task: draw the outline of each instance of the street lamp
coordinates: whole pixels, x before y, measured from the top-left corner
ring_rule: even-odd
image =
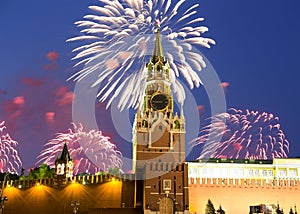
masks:
[[[74,207],[73,210],[73,214],[77,214],[79,207],[77,207],[81,204],[80,203],[79,201],[72,201],[71,204],[72,207]]]
[[[6,181],[6,176],[7,178],[8,174],[7,172],[4,176],[4,178],[2,184],[1,192],[0,203],[0,214],[4,213],[3,212],[4,204],[8,199],[5,195],[3,198],[4,189]]]

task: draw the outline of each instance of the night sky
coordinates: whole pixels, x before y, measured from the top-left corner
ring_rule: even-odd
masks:
[[[33,167],[44,144],[59,132],[66,132],[72,121],[72,101],[74,82],[65,80],[77,71],[71,59],[74,55],[71,50],[79,45],[75,43],[65,43],[68,38],[78,35],[79,31],[73,23],[89,13],[88,6],[97,4],[97,0],[55,1],[15,1],[3,0],[0,4],[0,56],[1,60],[0,97],[0,122],[4,120],[8,132],[13,139],[19,142],[18,149],[25,169]],[[271,113],[280,118],[281,127],[290,143],[290,157],[300,156],[300,148],[297,137],[300,104],[299,99],[299,82],[300,18],[300,2],[296,0],[255,0],[247,1],[229,0],[225,1],[217,0],[200,0],[199,13],[206,19],[202,24],[209,27],[210,31],[204,35],[212,38],[218,43],[209,50],[201,50],[208,59],[215,69],[223,85],[225,91],[227,106],[239,109],[248,109]],[[120,137],[115,135],[112,122],[102,123],[103,134],[111,137],[111,141],[117,144],[118,149],[129,156],[129,150],[123,151]],[[96,108],[102,121],[109,119],[103,104],[98,104]],[[206,102],[201,100],[201,96],[205,97],[203,89],[195,91],[195,96],[200,97],[199,106],[207,106]]]

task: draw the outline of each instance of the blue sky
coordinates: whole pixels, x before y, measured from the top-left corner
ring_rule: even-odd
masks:
[[[37,154],[41,151],[43,145],[58,132],[64,132],[68,128],[71,121],[70,103],[62,103],[59,99],[65,98],[56,91],[71,92],[73,88],[73,83],[65,80],[77,70],[73,68],[72,51],[76,44],[64,42],[69,38],[79,34],[78,30],[73,23],[89,13],[88,6],[97,4],[97,0],[55,1],[45,0],[41,3],[40,1],[15,1],[3,0],[0,4],[0,56],[1,60],[0,77],[0,120],[5,120],[10,135],[19,142],[20,154],[25,168],[32,167],[35,163]],[[205,35],[214,38],[217,44],[209,50],[202,50],[217,72],[221,81],[230,83],[226,90],[227,107],[265,111],[274,114],[280,118],[281,127],[290,143],[290,156],[300,156],[300,148],[297,137],[300,105],[299,98],[298,73],[299,69],[300,31],[300,2],[296,0],[253,0],[249,1],[227,0],[200,0],[199,12],[205,19],[204,24],[211,30]],[[12,104],[17,96],[24,96],[26,104],[26,115],[18,118],[8,119],[19,107]],[[61,119],[54,125],[47,125],[43,119],[32,119],[38,117],[43,117],[45,112],[50,112],[56,108],[60,108],[56,115]],[[110,124],[107,129],[107,134],[113,137],[113,133],[109,133]],[[47,55],[52,52],[60,55]],[[43,85],[37,89],[39,84]]]
[[[299,118],[298,110],[300,106],[299,97],[298,79],[299,75],[298,70],[299,65],[298,52],[300,47],[299,36],[300,32],[299,13],[300,3],[297,1],[283,1],[279,0],[273,1],[232,1],[205,1],[202,3],[203,13],[210,28],[210,34],[217,40],[217,45],[211,50],[205,52],[207,56],[214,66],[221,80],[230,82],[229,92],[226,94],[226,98],[228,107],[245,108],[272,113],[280,117],[281,127],[290,143],[290,156],[299,156],[300,148],[297,141],[297,129]]]

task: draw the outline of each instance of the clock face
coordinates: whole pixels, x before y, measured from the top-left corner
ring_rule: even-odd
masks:
[[[154,94],[151,98],[150,102],[151,106],[153,109],[154,110],[163,110],[167,107],[169,103],[168,98],[166,95],[162,94],[158,93],[160,94]]]

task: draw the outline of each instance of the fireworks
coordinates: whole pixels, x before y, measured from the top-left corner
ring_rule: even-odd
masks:
[[[91,86],[101,88],[96,96],[100,97],[100,101],[107,101],[107,107],[110,105],[114,98],[119,97],[118,108],[122,109],[131,107],[136,108],[143,95],[145,74],[144,68],[152,53],[155,29],[159,26],[161,31],[165,54],[171,68],[172,86],[179,102],[182,104],[185,97],[184,89],[177,77],[181,75],[185,78],[190,88],[197,87],[202,83],[198,73],[206,65],[201,54],[194,50],[192,46],[201,46],[210,48],[210,44],[215,44],[214,40],[202,36],[202,34],[208,31],[208,27],[198,26],[204,19],[198,15],[198,10],[199,4],[191,4],[191,1],[183,0],[178,1],[164,0],[117,0],[113,1],[107,0],[100,0],[101,6],[89,6],[94,14],[84,16],[84,20],[75,23],[81,30],[82,35],[72,38],[66,41],[78,41],[82,40],[85,44],[73,50],[77,55],[73,58],[80,61],[74,66],[83,65],[85,67],[70,78],[76,81],[80,81],[92,75],[94,79]]]
[[[11,138],[9,134],[5,132],[6,127],[5,127],[4,123],[6,122],[2,121],[0,124],[0,137],[1,135],[0,142],[0,146],[1,150],[0,157],[0,169],[1,173],[5,172],[14,173],[18,172],[21,168],[22,166],[22,162],[20,158],[16,149],[18,142],[12,139]]]
[[[55,162],[56,158],[60,155],[63,149],[64,144],[66,143],[71,157],[74,161],[74,174],[86,173],[94,174],[101,171],[108,171],[108,169],[116,167],[121,168],[122,166],[121,153],[116,150],[116,146],[110,142],[108,137],[103,136],[101,131],[91,130],[88,132],[84,132],[82,125],[78,127],[73,123],[74,131],[71,128],[67,134],[61,133],[57,135],[57,137],[49,141],[45,146],[46,148],[42,151],[38,157],[39,159],[36,165],[41,165],[39,164],[46,163],[51,167],[55,167]]]
[[[282,130],[280,129],[279,118],[271,114],[265,112],[260,114],[258,111],[251,111],[247,110],[244,112],[241,110],[229,109],[228,113],[219,114],[211,118],[211,123],[204,127],[200,132],[200,137],[194,140],[195,145],[202,145],[203,150],[198,159],[205,158],[221,158],[223,157],[235,159],[262,159],[285,158],[288,156],[289,150],[289,142],[286,140]]]

